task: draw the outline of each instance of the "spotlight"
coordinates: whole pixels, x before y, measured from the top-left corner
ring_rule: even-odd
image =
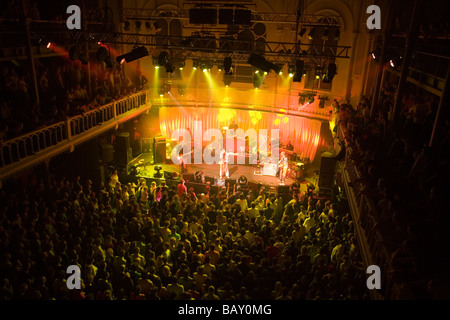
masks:
[[[300,37],[303,37],[307,30],[305,29],[307,28],[302,28],[300,32],[299,33]]]
[[[120,64],[131,62],[144,57],[148,56],[148,52],[146,48],[143,46],[135,48],[133,50],[128,53],[121,55],[116,57],[116,61]],[[102,48],[106,50],[104,47],[100,47]]]
[[[339,40],[340,38],[340,30],[338,27],[335,31],[334,38],[334,40]]]
[[[160,172],[162,169],[163,168],[159,165],[158,165],[154,167],[154,169],[156,172],[155,174],[154,172],[154,177],[159,178],[160,178],[164,175]]]
[[[294,76],[295,70],[295,66],[293,65],[289,65],[288,68],[288,73],[289,77],[293,78],[292,77]]]
[[[135,21],[135,30],[136,32],[140,32],[141,30],[141,22],[139,21]]]
[[[179,87],[178,90],[178,92],[180,96],[184,96],[186,93],[186,88],[184,87]]]
[[[326,71],[323,81],[325,83],[330,83],[333,79],[336,73],[336,69],[337,67],[335,63],[329,63],[329,64]]]
[[[163,96],[165,92],[164,89],[160,88],[158,91],[161,98]]]
[[[315,100],[314,95],[313,97],[312,95],[308,97],[308,103],[312,104],[312,102],[313,104]]]
[[[146,21],[145,24],[146,30],[149,31],[151,30],[151,25],[149,21]]]
[[[230,75],[232,74],[232,61],[231,57],[225,57],[223,62],[224,70],[225,70],[225,74]]]
[[[53,47],[54,45],[54,43],[50,42],[48,42],[46,47],[49,49]]]
[[[260,88],[263,82],[263,77],[258,74],[254,74],[253,77],[253,82],[254,88],[258,89],[259,88]]]
[[[306,97],[302,95],[300,95],[299,99],[299,103],[300,105],[304,105],[306,101]]]
[[[308,38],[311,40],[313,40],[314,37],[316,32],[316,28],[314,26],[312,29],[311,27],[310,33],[309,31]]]
[[[154,24],[153,23],[156,32],[160,32],[161,31],[161,27],[158,21],[155,21]]]
[[[259,55],[252,53],[249,58],[247,62],[248,63],[258,69],[262,71],[266,71],[268,73],[272,68],[277,74],[280,70],[280,68],[268,61],[263,57]]]

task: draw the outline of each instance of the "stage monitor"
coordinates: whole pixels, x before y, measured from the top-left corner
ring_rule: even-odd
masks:
[[[215,177],[209,176],[205,176],[205,183],[209,181],[211,186],[215,185],[217,183],[217,179]]]
[[[173,180],[174,178],[174,174],[173,172],[165,171],[164,172],[164,178],[167,180]]]
[[[228,178],[226,179],[225,180],[225,187],[229,186],[228,185],[228,183],[231,191],[233,187],[236,183],[236,179]]]

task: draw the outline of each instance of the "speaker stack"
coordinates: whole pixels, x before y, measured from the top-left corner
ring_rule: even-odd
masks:
[[[331,153],[324,153],[321,157],[321,162],[320,166],[318,186],[319,186],[319,197],[328,198],[332,198],[333,194],[332,193],[334,184],[336,169],[336,160]]]
[[[125,166],[131,161],[132,157],[132,150],[130,146],[130,136],[128,132],[121,132],[116,136],[116,140],[114,148],[114,161],[119,165],[125,165]]]
[[[166,141],[164,137],[160,136],[154,138],[153,145],[153,150],[154,162],[155,164],[160,163],[165,163],[166,155]]]

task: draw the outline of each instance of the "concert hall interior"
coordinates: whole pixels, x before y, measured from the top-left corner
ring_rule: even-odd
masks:
[[[384,300],[450,299],[450,259],[448,183],[449,177],[449,98],[450,50],[448,13],[443,9],[446,0],[177,0],[132,0],[92,1],[10,0],[0,4],[0,257],[1,300]],[[66,271],[70,265],[80,272],[72,275]]]

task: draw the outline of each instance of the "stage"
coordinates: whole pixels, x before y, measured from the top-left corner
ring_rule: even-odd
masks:
[[[194,177],[196,172],[203,172],[203,175],[210,178],[211,184],[219,187],[226,186],[226,182],[231,182],[236,181],[242,176],[246,177],[249,185],[257,187],[263,187],[275,191],[281,186],[278,176],[263,174],[268,172],[263,168],[256,165],[229,164],[229,179],[219,179],[219,164],[186,164],[187,172],[181,174],[181,168],[179,165],[162,163],[154,163],[152,153],[143,153],[131,161],[127,167],[128,172],[135,170],[134,175],[145,178],[151,181],[166,181],[168,185],[178,184],[182,177],[188,182],[192,183],[196,182]],[[301,191],[306,192],[308,184],[313,185],[317,187],[318,179],[318,171],[311,167],[307,170],[302,172],[300,178],[294,179],[291,177],[286,177],[283,189],[289,188],[294,182],[298,182]],[[157,170],[154,169],[159,165],[161,169],[159,171],[161,175],[157,176]]]

